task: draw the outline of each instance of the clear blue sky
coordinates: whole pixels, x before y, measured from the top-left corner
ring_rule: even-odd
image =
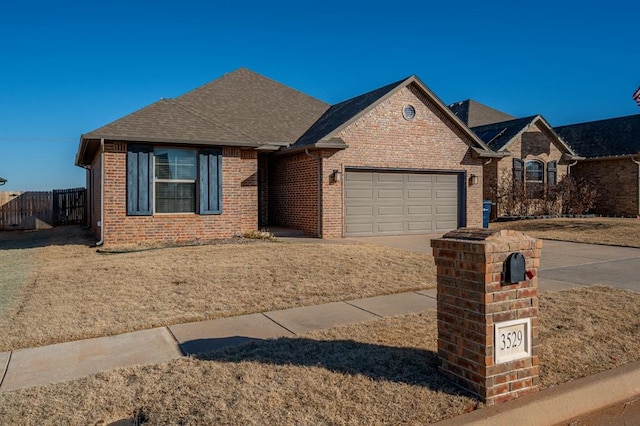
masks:
[[[640,84],[640,3],[636,0],[597,2],[540,1],[536,2],[453,1],[449,2],[333,1],[164,1],[4,1],[0,7],[0,175],[9,181],[0,190],[43,190],[84,186],[84,171],[73,164],[79,136],[164,97],[174,97],[243,66],[332,104],[416,73],[445,103],[471,98],[519,117],[541,113],[553,126],[640,113],[631,96]]]

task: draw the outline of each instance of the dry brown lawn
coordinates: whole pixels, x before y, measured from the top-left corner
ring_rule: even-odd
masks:
[[[533,237],[545,239],[598,244],[616,245],[640,248],[640,219],[628,218],[561,218],[557,219],[538,219],[490,223],[490,229],[511,229],[523,232]]]
[[[0,312],[0,351],[36,346],[91,337],[115,334],[158,326],[202,320],[429,288],[435,287],[435,269],[431,256],[367,244],[304,244],[245,240],[223,244],[159,249],[119,254],[101,254],[89,246],[93,241],[81,227],[62,227],[30,233],[0,233],[0,295],[5,294],[8,301]]]
[[[197,359],[187,358],[155,365],[133,367],[112,371],[72,382],[5,393],[0,398],[0,417],[8,424],[93,424],[131,418],[137,412],[151,424],[272,424],[287,425],[310,424],[425,424],[461,414],[479,405],[476,399],[462,393],[437,374],[437,337],[435,311],[345,326],[296,337],[255,342]],[[640,359],[640,293],[606,287],[590,287],[545,294],[540,297],[541,384],[548,387]]]

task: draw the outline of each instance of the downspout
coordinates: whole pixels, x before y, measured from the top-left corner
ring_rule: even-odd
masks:
[[[318,237],[322,239],[322,162],[321,164],[322,157],[312,155],[306,147],[304,153],[311,158],[317,160],[318,164],[318,168],[317,172],[318,176],[318,194],[317,217],[318,225],[317,223],[318,231]]]
[[[102,246],[104,242],[104,198],[105,200],[104,191],[104,182],[105,178],[104,173],[105,168],[104,161],[104,140],[102,137],[101,142],[100,150],[101,160],[101,174],[100,178],[101,184],[101,203],[100,226],[100,234],[101,238],[96,244],[96,246]]]
[[[575,160],[574,162],[567,165],[567,176],[570,176],[571,173],[570,172],[571,167],[577,164],[578,162],[578,160]]]
[[[640,216],[640,161],[634,159],[633,155],[630,160],[634,162],[634,163],[638,165],[638,216]]]

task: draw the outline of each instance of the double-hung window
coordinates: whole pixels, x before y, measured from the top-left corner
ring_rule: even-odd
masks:
[[[528,183],[537,183],[542,184],[544,181],[544,163],[538,160],[530,160],[525,163],[525,181]]]
[[[196,174],[197,170],[196,161],[196,150],[183,149],[157,148],[154,151],[154,182],[155,188],[154,209],[155,213],[196,213]]]
[[[166,213],[194,213],[204,215],[222,214],[222,152],[220,148],[210,147],[198,149],[154,147],[146,144],[128,144],[127,151],[127,214],[133,216],[147,216]]]

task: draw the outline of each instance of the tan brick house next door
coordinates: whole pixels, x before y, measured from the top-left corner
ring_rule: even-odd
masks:
[[[414,234],[445,231],[458,228],[459,222],[459,174],[453,173],[448,174],[365,170],[347,170],[344,179],[345,228],[344,233],[345,237]]]

